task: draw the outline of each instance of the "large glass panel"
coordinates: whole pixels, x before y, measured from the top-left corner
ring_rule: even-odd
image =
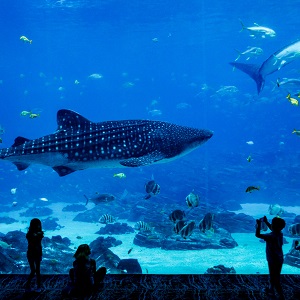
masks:
[[[279,4],[275,1],[167,1],[139,0],[75,1],[61,0],[25,1],[0,1],[0,97],[1,101],[0,120],[0,273],[29,273],[26,235],[31,219],[41,219],[44,236],[42,242],[43,254],[41,273],[68,273],[73,261],[73,256],[79,244],[89,244],[98,267],[105,266],[109,273],[192,274],[210,272],[233,272],[245,274],[268,273],[264,241],[255,236],[256,219],[266,216],[270,222],[276,216],[285,219],[283,251],[286,255],[282,273],[299,273],[300,251],[293,249],[300,233],[299,183],[300,139],[299,96],[300,88],[299,1],[289,1]],[[269,229],[263,227],[262,233],[269,233]]]

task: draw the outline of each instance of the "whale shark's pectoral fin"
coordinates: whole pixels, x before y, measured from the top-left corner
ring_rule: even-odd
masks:
[[[13,162],[13,163],[17,168],[19,171],[25,170],[29,165],[29,164],[18,162]]]
[[[55,166],[57,167],[53,167],[53,170],[57,172],[60,177],[65,176],[76,171],[77,170],[74,170],[68,167],[64,166]]]
[[[135,158],[131,158],[120,161],[120,164],[127,167],[138,167],[148,165],[156,162],[161,160],[165,158],[165,156],[161,153],[157,151],[158,152],[151,153],[141,157]]]

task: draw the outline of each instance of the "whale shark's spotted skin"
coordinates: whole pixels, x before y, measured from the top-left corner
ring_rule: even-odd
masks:
[[[0,149],[0,158],[6,160],[13,162],[19,170],[24,170],[32,163],[50,166],[62,177],[77,170],[81,170],[89,168],[104,168],[135,167],[163,162],[176,158],[189,152],[202,144],[212,137],[212,131],[191,128],[160,121],[140,120],[111,121],[96,123],[92,122],[75,112],[63,109],[58,111],[57,116],[58,129],[55,133],[31,140],[21,137],[17,137],[11,148]]]

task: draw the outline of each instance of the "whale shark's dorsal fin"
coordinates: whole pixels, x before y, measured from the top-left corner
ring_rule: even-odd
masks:
[[[72,127],[78,127],[78,125],[83,125],[90,122],[89,120],[77,113],[73,111],[65,109],[62,109],[57,112],[57,119],[58,129],[56,130],[63,130]]]
[[[14,144],[13,143],[12,147],[16,147],[21,145],[25,143],[27,141],[29,141],[29,139],[19,136],[16,138],[15,137]]]

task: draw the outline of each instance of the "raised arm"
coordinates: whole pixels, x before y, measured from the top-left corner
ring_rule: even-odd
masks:
[[[255,236],[258,238],[262,238],[262,234],[260,233],[261,229],[261,222],[263,222],[259,219],[257,219],[256,222],[256,231]]]
[[[269,223],[267,217],[265,216],[264,215],[263,220],[269,229],[272,230],[271,223]]]

